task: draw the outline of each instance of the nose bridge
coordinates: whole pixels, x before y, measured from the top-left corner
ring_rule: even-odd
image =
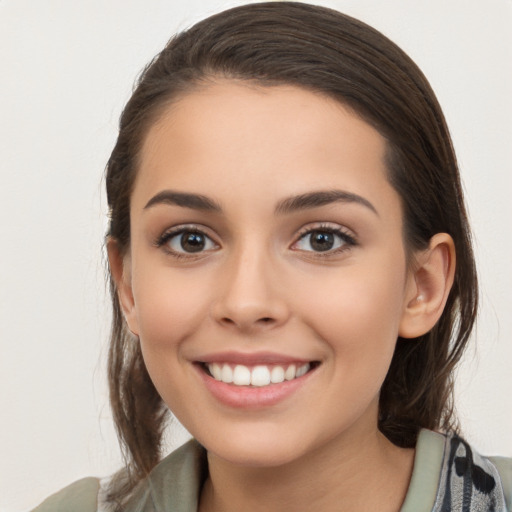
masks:
[[[226,325],[235,326],[243,330],[247,330],[267,328],[282,324],[288,318],[289,312],[286,299],[278,279],[278,271],[276,257],[266,244],[256,236],[249,236],[239,242],[226,259],[219,281],[219,292],[213,308],[216,320]]]

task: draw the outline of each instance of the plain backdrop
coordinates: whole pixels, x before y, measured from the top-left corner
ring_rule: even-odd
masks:
[[[103,189],[103,169],[116,136],[118,118],[137,74],[173,33],[212,13],[242,3],[216,0],[0,0],[0,391],[0,511],[18,512],[29,509],[55,490],[85,475],[106,476],[120,466],[121,460],[109,412],[104,374],[109,320],[109,304],[105,286],[102,245],[107,209]],[[482,453],[512,455],[512,171],[512,1],[508,0],[386,0],[343,0],[314,2],[339,9],[380,29],[413,57],[431,81],[445,112],[459,157],[474,232],[482,290],[482,308],[477,333],[457,377],[457,403],[466,436]],[[176,428],[169,433],[169,447],[179,444],[186,434]]]

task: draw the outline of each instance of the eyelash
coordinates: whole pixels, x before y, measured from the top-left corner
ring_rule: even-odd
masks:
[[[174,238],[186,234],[195,234],[200,235],[217,247],[219,246],[210,236],[206,234],[204,230],[194,225],[189,226],[183,225],[165,231],[155,242],[155,247],[162,248],[170,255],[177,259],[191,259],[198,258],[202,256],[211,249],[207,249],[206,251],[202,250],[195,253],[194,252],[178,251],[172,248],[167,244]]]
[[[297,239],[291,246],[292,250],[313,254],[317,257],[328,257],[348,250],[357,245],[356,239],[340,227],[326,224],[321,224],[314,227],[307,226],[299,232]],[[194,225],[186,226],[181,225],[166,231],[158,237],[154,244],[157,248],[162,248],[173,257],[177,259],[190,259],[199,258],[213,249],[202,249],[196,252],[179,251],[171,248],[168,244],[174,238],[186,234],[195,234],[200,235],[216,247],[219,246],[204,230]],[[298,243],[315,233],[331,234],[341,239],[341,246],[323,251],[307,250],[294,248]]]
[[[341,239],[341,244],[338,248],[322,251],[315,251],[313,250],[309,251],[301,249],[295,249],[307,253],[313,253],[317,257],[329,257],[344,252],[357,245],[357,242],[355,238],[341,227],[327,224],[320,224],[320,225],[313,227],[308,226],[301,231],[296,242],[292,246],[292,247],[296,245],[307,237],[315,233],[325,233],[334,235]]]

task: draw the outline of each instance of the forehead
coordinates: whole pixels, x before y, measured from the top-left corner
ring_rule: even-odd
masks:
[[[177,188],[187,191],[209,195],[220,193],[251,196],[259,193],[266,200],[270,191],[286,195],[299,194],[314,188],[343,188],[361,195],[378,195],[384,185],[389,188],[384,160],[385,141],[379,133],[340,102],[324,95],[293,86],[263,87],[244,82],[221,81],[190,92],[169,106],[149,130],[142,148],[139,171],[132,200],[141,201],[163,188]],[[267,194],[260,185],[263,181],[267,186]]]

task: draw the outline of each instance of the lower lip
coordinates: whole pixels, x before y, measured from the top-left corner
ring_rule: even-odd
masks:
[[[197,365],[198,372],[207,388],[216,399],[225,405],[232,407],[246,409],[254,409],[267,407],[275,405],[289,397],[298,391],[309,379],[314,370],[311,370],[303,376],[292,380],[260,387],[241,386],[237,386],[218,381],[206,373],[200,365]]]

